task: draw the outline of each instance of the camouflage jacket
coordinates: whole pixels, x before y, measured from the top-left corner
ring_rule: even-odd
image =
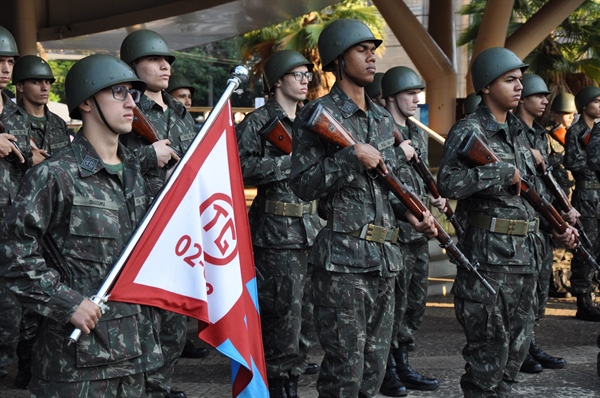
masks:
[[[367,98],[368,112],[364,112],[335,84],[328,95],[306,105],[296,118],[293,128],[292,172],[290,176],[290,187],[302,199],[308,201],[319,199],[320,212],[328,218],[328,225],[321,230],[315,241],[309,262],[333,272],[352,273],[378,272],[384,276],[391,276],[403,266],[399,246],[387,242],[380,244],[349,235],[370,223],[387,228],[393,228],[396,222],[388,188],[378,179],[371,178],[356,155],[354,147],[342,148],[324,141],[301,126],[316,104],[320,103],[355,137],[357,142],[368,143],[379,149],[389,169],[396,171],[397,161],[393,145],[393,120],[390,114]],[[404,214],[403,210],[395,209],[400,214]]]
[[[196,135],[193,118],[181,103],[163,91],[163,98],[168,107],[168,120],[161,106],[144,94],[138,105],[140,109],[148,118],[158,132],[160,139],[170,139],[171,147],[181,155],[185,153]],[[155,197],[164,184],[167,170],[157,167],[156,153],[152,146],[143,138],[133,131],[132,133],[119,136],[123,144],[138,156],[144,178],[148,184],[151,197]]]
[[[497,218],[527,221],[532,221],[539,215],[523,197],[515,195],[510,188],[516,167],[524,179],[535,174],[534,160],[525,136],[523,124],[510,112],[507,117],[508,132],[499,124],[483,101],[474,113],[455,123],[451,129],[446,140],[438,176],[438,186],[441,196],[458,200],[456,213],[461,220],[469,220],[469,212]],[[482,269],[510,273],[533,273],[535,264],[533,249],[534,233],[529,233],[524,236],[494,233],[487,230],[465,225],[466,231],[460,242],[461,249],[470,260],[480,262]],[[474,130],[499,157],[500,161],[482,166],[474,166],[459,157],[457,151],[466,135]]]
[[[26,112],[15,104],[5,93],[0,90],[4,104],[4,108],[0,116],[0,121],[4,126],[6,133],[14,135],[17,139],[17,144],[23,153],[27,163],[27,167],[32,167],[32,154],[30,146],[31,122]],[[15,198],[17,194],[25,173],[14,155],[10,154],[9,156],[0,158],[0,219],[5,217],[6,208],[10,205]]]
[[[546,131],[538,122],[534,121],[533,126],[530,128],[519,118],[525,129],[525,135],[530,148],[537,149],[542,156],[546,165],[548,165],[548,155],[547,151],[548,147],[548,139],[546,135]],[[553,201],[553,195],[547,187],[540,175],[536,172],[534,179],[534,185],[537,193],[542,197],[551,202]]]
[[[45,106],[46,123],[42,123],[30,117],[32,130],[31,131],[31,137],[39,148],[45,150],[51,155],[66,146],[70,144],[70,138],[66,122],[60,117],[49,110],[47,106]],[[23,103],[19,101],[19,106],[24,109]]]
[[[146,211],[148,199],[137,159],[121,145],[119,151],[123,166],[121,176],[109,172],[84,134],[80,132],[71,145],[60,151],[28,172],[18,196],[10,209],[0,232],[1,246],[0,256],[1,274],[23,305],[44,316],[37,337],[36,361],[33,361],[32,374],[45,380],[65,382],[106,379],[142,372],[160,366],[162,355],[154,335],[154,313],[150,308],[132,304],[109,302],[99,323],[90,335],[82,335],[77,344],[68,345],[68,337],[74,328],[69,320],[83,299],[95,295]]]
[[[576,183],[598,183],[598,179],[594,171],[589,168],[587,158],[586,149],[580,139],[588,128],[582,116],[578,121],[571,126],[567,131],[565,141],[565,150],[564,165],[566,169],[571,171]],[[600,218],[600,189],[585,189],[576,186],[573,192],[571,201],[573,206],[580,212],[583,218]],[[593,148],[592,141],[588,146]],[[594,151],[594,148],[589,151]]]
[[[296,196],[290,188],[288,179],[291,171],[291,156],[285,154],[256,133],[273,117],[278,116],[287,130],[291,132],[292,122],[276,100],[272,98],[267,104],[248,115],[236,128],[242,171],[245,184],[257,186],[258,193],[249,211],[249,219],[252,232],[253,244],[259,247],[284,249],[301,248],[312,246],[314,239],[321,227],[320,220],[316,212],[298,217],[282,216],[265,212],[265,201],[308,204]]]
[[[415,170],[406,160],[403,150],[399,147],[395,149],[398,155],[398,171],[397,178],[412,188],[426,206],[428,206],[429,198],[423,180]],[[417,127],[411,120],[406,120],[406,128],[397,125],[402,134],[404,139],[412,141],[412,146],[420,152],[426,166],[428,166],[428,137],[423,133],[418,131]],[[398,219],[398,226],[400,227],[398,241],[404,243],[421,243],[428,240],[424,233],[418,233],[409,222]],[[404,215],[398,215],[400,218]]]

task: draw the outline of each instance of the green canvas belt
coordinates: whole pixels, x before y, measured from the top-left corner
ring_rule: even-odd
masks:
[[[387,228],[380,226],[375,225],[370,223],[364,226],[360,229],[356,231],[348,233],[347,234],[354,237],[368,241],[372,241],[378,243],[383,243],[387,241],[391,243],[396,243],[398,238],[399,228],[397,227],[391,228]],[[330,218],[328,218],[327,223],[327,227],[332,228],[333,224],[333,220]]]
[[[496,233],[502,234],[517,235],[524,236],[531,232],[537,232],[539,229],[539,219],[535,219],[531,221],[517,220],[506,219],[498,218],[476,213],[471,213],[470,220],[470,225],[474,227]]]
[[[273,214],[281,216],[294,217],[302,217],[303,215],[316,213],[317,207],[317,200],[313,201],[307,204],[297,203],[277,202],[275,201],[265,200],[265,206],[264,210],[266,213]]]
[[[600,183],[597,181],[576,181],[576,189],[593,190],[600,190]]]

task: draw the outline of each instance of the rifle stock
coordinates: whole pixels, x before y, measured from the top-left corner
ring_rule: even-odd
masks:
[[[133,110],[134,115],[134,119],[132,125],[132,131],[136,133],[143,138],[149,143],[152,144],[161,140],[157,130],[144,113],[136,106]],[[177,162],[174,158],[170,158],[172,159],[164,166],[167,170],[173,167]],[[176,151],[176,150],[169,146],[178,157],[181,158],[181,154]]]
[[[585,149],[589,144],[591,136],[591,129],[588,128],[580,138],[580,140],[584,147]]]
[[[257,133],[260,136],[264,138],[277,148],[283,152],[288,155],[292,152],[292,139],[288,132],[282,123],[277,116],[267,122]]]
[[[438,198],[441,197],[438,190],[437,185],[431,171],[427,168],[422,160],[422,156],[419,150],[415,149],[416,153],[414,157],[408,162],[425,183],[429,191],[434,198]],[[444,213],[453,226],[459,239],[464,232],[464,229],[453,212],[448,202]],[[396,125],[394,126],[394,145],[399,146],[405,140]]]
[[[561,124],[559,124],[550,131],[550,135],[557,141],[562,145],[565,146],[565,142],[566,130],[565,126]]]
[[[312,132],[320,138],[326,141],[344,148],[355,145],[357,142],[349,132],[335,119],[331,115],[321,104],[317,104],[310,115],[303,124],[303,127]],[[415,193],[397,178],[389,169],[385,174],[379,167],[377,170],[378,176],[400,200],[418,220],[423,221],[423,212],[428,210]],[[491,294],[497,294],[493,288],[481,274],[477,271],[478,263],[472,264],[454,243],[448,234],[442,227],[437,220],[433,220],[438,233],[436,239],[440,242],[440,246],[445,249],[448,255],[456,261],[459,265],[476,274],[484,286],[488,289]]]
[[[521,194],[550,224],[558,233],[562,234],[567,230],[568,225],[554,207],[545,199],[539,196],[532,184],[522,179],[520,180]],[[481,139],[476,133],[471,131],[463,141],[460,146],[457,153],[462,158],[478,166],[489,164],[499,161],[498,157],[494,153]],[[588,264],[600,271],[600,267],[591,255],[582,244],[580,240],[576,238],[576,246],[572,251]]]

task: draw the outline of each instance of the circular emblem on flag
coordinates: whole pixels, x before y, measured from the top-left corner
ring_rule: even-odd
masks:
[[[237,235],[235,227],[233,203],[231,197],[222,193],[215,193],[200,205],[200,215],[202,227],[206,234],[203,238],[204,250],[204,258],[206,262],[215,265],[227,265],[236,257],[238,250],[237,241]]]

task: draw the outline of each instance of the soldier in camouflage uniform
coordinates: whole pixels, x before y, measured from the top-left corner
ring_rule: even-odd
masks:
[[[48,156],[66,146],[70,143],[70,138],[65,120],[49,110],[47,105],[50,88],[55,79],[48,63],[40,57],[28,55],[18,59],[15,64],[12,82],[22,97],[17,104],[26,110],[32,122],[31,139],[38,149],[32,148],[34,165],[40,163]]]
[[[5,130],[0,132],[0,185],[0,221],[5,218],[7,208],[14,200],[24,176],[24,170],[32,165],[32,154],[29,144],[31,129],[31,124],[26,112],[14,103],[3,90],[10,83],[14,64],[19,55],[12,33],[0,26],[0,120]],[[21,306],[17,299],[3,280],[0,287],[0,377],[6,376],[17,347],[19,336],[19,328],[21,316]],[[12,143],[16,142],[23,152],[23,156]]]
[[[304,201],[319,199],[319,211],[327,220],[327,224],[318,234],[309,258],[315,269],[312,277],[310,297],[314,307],[315,324],[320,343],[325,352],[317,385],[320,397],[372,397],[376,395],[382,382],[389,351],[393,320],[395,275],[403,268],[400,248],[395,244],[397,231],[395,215],[389,190],[379,179],[373,179],[367,172],[377,168],[395,170],[398,162],[393,147],[393,118],[365,95],[363,87],[372,82],[375,72],[375,50],[381,43],[361,21],[342,18],[331,23],[322,32],[317,43],[324,70],[335,73],[336,82],[329,94],[306,105],[296,118],[293,128],[292,172],[289,179],[292,190]],[[303,127],[303,122],[310,116],[316,104],[321,104],[357,139],[357,145],[343,149],[321,139]],[[426,211],[423,224],[412,218],[416,226],[434,233],[431,214]],[[377,233],[382,239],[373,240],[367,230]],[[396,212],[404,215],[398,204]]]
[[[480,53],[472,63],[471,70],[475,92],[483,98],[476,112],[455,123],[449,133],[446,141],[438,176],[438,186],[441,195],[458,201],[456,212],[461,219],[468,219],[469,223],[459,245],[471,263],[480,262],[480,274],[492,285],[497,294],[492,295],[475,275],[459,266],[452,291],[457,319],[464,329],[467,343],[463,350],[466,372],[461,379],[461,387],[465,397],[507,397],[528,351],[534,323],[535,279],[536,266],[534,239],[539,226],[538,213],[525,199],[509,188],[519,182],[521,177],[535,174],[535,161],[524,134],[524,127],[510,111],[518,105],[522,88],[520,78],[527,67],[512,51],[502,48],[489,48]],[[458,149],[469,132],[475,132],[495,153],[501,161],[482,166],[471,165],[458,156]],[[574,237],[569,229],[561,239],[571,245]]]
[[[175,99],[184,105],[185,109],[189,112],[192,104],[192,99],[195,92],[195,88],[191,84],[185,76],[179,75],[171,75],[169,79],[169,84],[166,91],[169,94]]]
[[[580,114],[579,120],[568,129],[566,135],[564,163],[565,168],[571,171],[576,183],[571,200],[573,205],[581,214],[581,222],[587,235],[592,242],[597,242],[599,236],[600,208],[600,182],[594,170],[589,168],[587,163],[586,146],[581,140],[582,136],[594,126],[594,120],[600,117],[600,88],[593,86],[582,88],[576,95],[575,100],[577,109]],[[572,294],[577,297],[577,307],[576,318],[587,321],[600,322],[600,308],[595,302],[594,292],[596,285],[593,281],[595,269],[574,256],[571,262],[571,281]],[[599,253],[597,246],[593,254],[596,258]],[[596,151],[592,146],[589,151]],[[589,163],[594,164],[593,160]]]
[[[398,242],[403,255],[404,270],[400,272],[396,278],[396,289],[394,327],[392,335],[392,347],[381,392],[389,396],[402,396],[402,383],[409,389],[424,390],[434,390],[440,386],[438,380],[425,377],[412,369],[408,362],[408,352],[414,344],[414,336],[418,330],[425,312],[428,286],[429,256],[428,238],[425,234],[419,233],[407,222],[398,220],[399,229]],[[428,137],[417,129],[416,125],[408,119],[416,113],[419,96],[425,87],[418,75],[410,68],[399,66],[388,70],[383,77],[381,85],[386,108],[392,116],[404,140],[396,150],[400,159],[407,159],[399,162],[398,178],[412,188],[426,206],[431,203],[443,212],[447,201],[441,197],[437,199],[427,193],[424,182],[412,166],[407,161],[414,161],[415,150],[419,151],[426,166],[428,166]],[[398,378],[403,382],[398,383]]]
[[[291,191],[289,184],[289,176],[291,172],[291,155],[283,152],[256,133],[270,120],[277,116],[288,132],[292,132],[292,125],[301,102],[305,99],[312,73],[313,64],[298,52],[291,50],[283,50],[272,55],[265,64],[265,80],[270,94],[267,104],[247,116],[236,128],[242,170],[245,184],[258,187],[258,192],[249,212],[254,251],[265,356],[270,393],[272,398],[297,397],[298,378],[306,368],[308,354],[300,349],[303,298],[308,270],[308,254],[321,225],[317,212],[317,201],[302,201]]]
[[[43,316],[34,347],[33,375],[29,388],[33,397],[57,398],[82,397],[144,397],[144,372],[161,365],[162,357],[154,333],[157,321],[152,307],[108,301],[103,310],[89,299],[99,288],[146,211],[148,199],[138,160],[118,142],[118,135],[128,133],[133,119],[134,97],[138,99],[146,85],[121,61],[108,55],[94,55],[78,61],[66,76],[65,88],[70,115],[83,121],[83,127],[72,143],[30,171],[9,211],[1,230],[2,251],[0,272],[22,304]],[[76,344],[69,344],[68,337],[76,326],[84,332]]]
[[[36,56],[28,55],[20,58],[15,62],[12,81],[22,98],[17,104],[28,113],[32,125],[31,140],[36,146],[30,145],[33,156],[33,165],[38,164],[52,153],[70,144],[70,139],[66,124],[63,119],[48,110],[47,104],[50,87],[55,80],[51,69],[47,62]],[[32,311],[24,308],[22,314],[19,341],[16,352],[19,359],[17,376],[14,384],[19,388],[26,388],[31,376],[31,350],[39,321],[40,317]]]
[[[155,197],[164,184],[167,171],[164,167],[171,158],[178,159],[171,147],[183,156],[195,136],[193,118],[183,105],[165,92],[169,81],[171,65],[175,60],[164,38],[155,32],[148,30],[138,30],[128,35],[121,44],[120,53],[121,59],[130,65],[140,79],[147,83],[147,88],[138,106],[156,129],[161,140],[151,145],[135,132],[122,137],[122,142],[139,157],[144,178],[149,185],[151,197]],[[186,398],[184,392],[171,390],[170,386],[175,364],[182,352],[186,341],[187,322],[185,316],[162,310],[157,310],[160,320],[160,341],[164,359],[164,366],[148,374],[147,381],[147,390],[150,397]]]
[[[542,78],[534,74],[524,74],[522,80],[523,88],[519,105],[515,113],[526,129],[526,137],[537,164],[548,165],[548,158],[547,154],[548,142],[546,130],[535,120],[542,116],[548,104],[547,96],[550,92]],[[553,261],[553,253],[550,233],[540,230],[535,237],[535,254],[537,269],[537,307],[535,311],[536,321],[544,316],[546,307]],[[566,363],[564,359],[550,356],[537,345],[535,337],[533,337],[530,344],[529,351],[519,371],[527,373],[536,373],[541,372],[543,368],[554,369],[563,368]],[[550,202],[553,202],[553,195],[546,186],[541,176],[537,175],[534,179],[535,188],[538,194]],[[574,208],[568,213],[563,213],[563,217],[570,223],[575,224],[578,212]]]

